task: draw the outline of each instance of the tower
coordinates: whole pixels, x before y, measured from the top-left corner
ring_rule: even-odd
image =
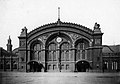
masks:
[[[94,30],[93,37],[93,68],[96,69],[100,69],[101,71],[102,67],[102,37],[103,33],[101,31],[100,24],[95,23],[94,28],[93,32]]]
[[[19,40],[19,70],[22,71],[26,71],[27,67],[26,69],[27,65],[26,67],[27,63],[27,28],[25,26],[22,30],[22,31],[19,37],[18,36]]]
[[[8,41],[7,46],[7,50],[8,52],[12,52],[12,47],[10,35]]]

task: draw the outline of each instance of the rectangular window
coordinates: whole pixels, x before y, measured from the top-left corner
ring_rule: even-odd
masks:
[[[117,70],[118,66],[118,63],[114,61],[112,63],[112,70]]]

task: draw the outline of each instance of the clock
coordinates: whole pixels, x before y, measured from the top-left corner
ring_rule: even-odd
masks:
[[[56,41],[59,43],[63,40],[62,39],[61,37],[57,37]]]

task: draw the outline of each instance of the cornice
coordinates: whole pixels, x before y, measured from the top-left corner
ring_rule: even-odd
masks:
[[[91,30],[91,29],[86,27],[79,24],[68,22],[59,22],[61,23],[56,22],[54,23],[49,23],[41,26],[37,28],[36,28],[28,33],[28,37],[39,31],[41,31],[45,29],[56,27],[69,27],[78,29],[88,33],[93,34],[93,30]]]

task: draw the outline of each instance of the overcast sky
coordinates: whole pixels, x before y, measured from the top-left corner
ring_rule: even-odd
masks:
[[[103,38],[103,45],[116,45],[120,44],[120,0],[0,0],[0,47],[4,47],[2,48],[6,49],[7,40],[10,34],[12,40],[13,48],[13,49],[19,46],[19,41],[18,37],[20,34],[21,33],[21,29],[25,26],[28,28],[28,32],[42,25],[49,23],[56,22],[58,18],[58,7],[60,7],[60,18],[62,22],[70,22],[80,24],[87,27],[91,29],[93,29],[95,22],[99,23],[102,31],[104,33]]]

